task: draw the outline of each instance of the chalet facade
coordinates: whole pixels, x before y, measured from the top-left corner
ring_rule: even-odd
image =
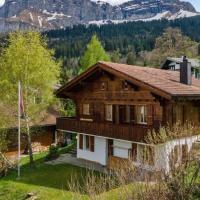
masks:
[[[187,74],[187,70],[183,70],[184,76],[180,76],[179,72],[170,71],[158,69],[105,62],[98,62],[98,63],[62,87],[57,92],[57,96],[61,98],[71,98],[76,106],[76,116],[72,118],[62,117],[64,118],[57,118],[57,132],[72,132],[77,133],[77,157],[99,163],[105,166],[110,166],[116,161],[130,159],[135,165],[150,169],[163,170],[169,170],[169,156],[176,148],[177,144],[182,144],[183,148],[175,151],[181,160],[181,151],[187,147],[188,152],[191,148],[191,144],[200,139],[198,135],[168,142],[163,144],[153,145],[146,143],[145,139],[149,131],[153,129],[158,129],[160,126],[168,124],[171,126],[177,122],[185,123],[186,121],[190,121],[198,125],[200,122],[200,80],[193,78]],[[187,69],[189,65],[186,59],[183,63],[183,68]],[[148,156],[143,154],[148,151]]]

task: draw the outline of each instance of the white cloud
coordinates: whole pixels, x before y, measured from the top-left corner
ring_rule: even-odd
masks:
[[[0,0],[0,7],[4,5],[5,1],[6,0]]]

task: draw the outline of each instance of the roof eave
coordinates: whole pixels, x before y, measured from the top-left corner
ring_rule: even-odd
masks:
[[[183,95],[177,94],[173,94],[172,97],[173,99],[186,100],[200,100],[200,94],[183,94],[185,95],[181,94]]]
[[[64,90],[69,89],[79,82],[83,77],[84,79],[84,76],[86,76],[96,69],[97,69],[98,65],[98,63],[97,63],[91,67],[87,70],[81,74],[79,75],[75,78],[70,81],[66,84],[59,88],[55,93],[56,96],[61,98],[66,97],[63,93]]]
[[[148,84],[143,82],[140,80],[138,80],[128,75],[123,73],[123,72],[116,70],[112,68],[108,68],[109,66],[104,63],[100,62],[99,61],[100,66],[106,71],[113,73],[115,71],[117,73],[124,74],[122,75],[127,76],[123,78],[129,79],[130,82],[138,84],[140,86],[145,87],[145,88],[150,90],[151,92],[163,97],[169,100],[173,99],[172,98],[171,94],[168,93],[162,90],[152,86]]]

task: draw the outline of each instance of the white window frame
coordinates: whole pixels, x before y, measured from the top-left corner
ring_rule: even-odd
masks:
[[[106,104],[105,107],[105,120],[108,121],[113,121],[113,105],[111,104]],[[108,114],[108,110],[109,108],[109,112]]]
[[[139,116],[139,119],[137,119],[137,123],[140,124],[147,124],[147,106],[145,105],[139,105],[137,108],[137,116]],[[140,122],[139,120],[140,118]]]
[[[83,115],[90,115],[90,104],[88,103],[83,103],[82,105],[82,109],[83,113],[82,111]]]

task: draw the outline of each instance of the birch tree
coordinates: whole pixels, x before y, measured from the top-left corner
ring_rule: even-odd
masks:
[[[1,101],[7,106],[13,109],[15,113],[10,117],[16,118],[17,112],[17,106],[18,100],[17,89],[18,83],[20,80],[22,87],[22,94],[24,105],[25,118],[22,121],[22,125],[27,135],[30,160],[30,166],[33,166],[34,162],[33,160],[31,140],[30,126],[40,121],[43,116],[42,112],[43,113],[53,101],[54,97],[53,92],[53,87],[58,81],[60,70],[60,65],[55,60],[53,56],[54,52],[52,50],[48,50],[47,47],[46,41],[42,38],[40,34],[36,32],[29,31],[27,32],[20,32],[10,33],[8,41],[8,46],[4,50],[1,57],[0,70],[0,90],[1,94],[5,94],[1,97]]]

